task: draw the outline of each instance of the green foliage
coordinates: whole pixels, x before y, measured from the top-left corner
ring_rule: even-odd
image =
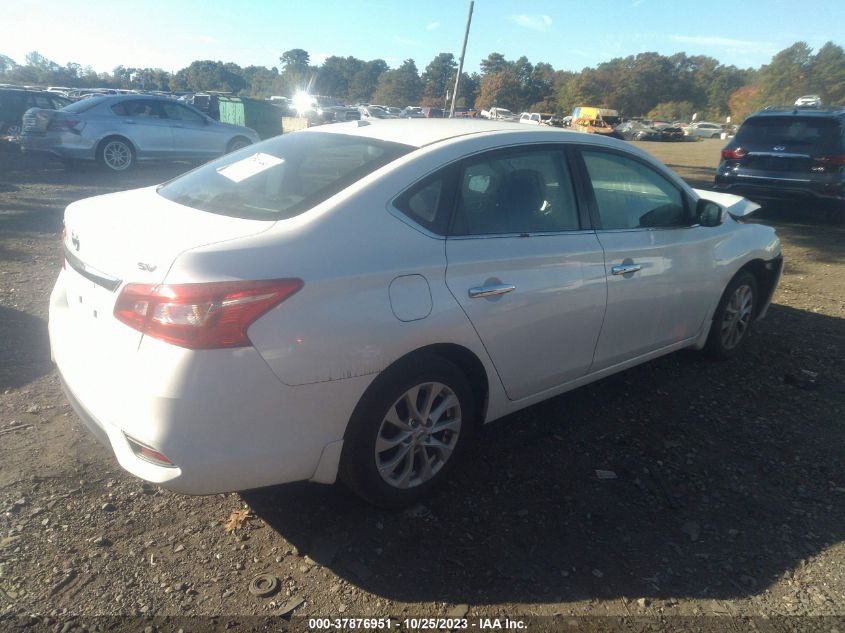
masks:
[[[373,102],[389,105],[396,104],[400,106],[417,104],[422,96],[423,84],[413,59],[406,59],[399,68],[384,72],[380,77],[374,94],[372,98]]]
[[[695,110],[694,105],[689,101],[672,101],[659,104],[649,111],[647,116],[652,119],[669,121],[680,120],[690,121]]]
[[[423,85],[423,93],[422,104],[426,106],[438,106],[442,108],[447,91],[451,91],[454,87],[454,83],[457,70],[457,63],[452,53],[440,53],[427,66],[421,77]]]

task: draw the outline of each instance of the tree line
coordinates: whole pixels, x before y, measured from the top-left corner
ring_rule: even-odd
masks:
[[[569,114],[578,104],[614,108],[626,115],[689,120],[695,112],[700,119],[719,120],[730,114],[736,122],[763,106],[790,104],[801,94],[818,94],[826,104],[845,104],[845,50],[830,41],[814,52],[805,42],[798,42],[772,56],[771,62],[756,69],[724,65],[712,57],[679,53],[669,56],[648,52],[614,59],[577,72],[557,70],[545,62],[532,63],[524,56],[512,61],[495,51],[480,62],[480,72],[463,73],[456,102],[460,106],[480,108],[506,107],[516,111],[539,111]],[[62,66],[35,52],[29,53],[22,64],[0,53],[0,82],[29,85],[80,87],[104,87],[172,91],[221,91],[260,98],[276,95],[290,96],[300,90],[337,97],[348,103],[370,102],[397,105],[445,106],[448,91],[453,88],[458,65],[453,53],[438,53],[421,72],[412,58],[391,69],[383,59],[364,60],[353,57],[330,56],[320,64],[312,64],[308,51],[293,48],[281,54],[278,67],[247,66],[201,59],[172,74],[159,68],[116,67],[111,73],[100,73],[72,62]]]

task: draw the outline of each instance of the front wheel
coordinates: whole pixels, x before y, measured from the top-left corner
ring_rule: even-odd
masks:
[[[469,441],[474,423],[475,407],[469,383],[463,373],[453,364],[439,357],[426,357],[390,369],[377,380],[356,408],[345,438],[341,467],[341,479],[356,493],[372,504],[384,507],[399,507],[413,503],[445,482]]]
[[[756,310],[758,293],[756,277],[748,272],[743,272],[736,276],[728,285],[715,312],[705,349],[706,354],[719,359],[727,359],[734,355],[746,338]]]

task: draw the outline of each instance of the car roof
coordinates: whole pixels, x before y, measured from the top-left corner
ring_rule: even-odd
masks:
[[[751,115],[753,117],[767,117],[776,116],[781,117],[791,115],[817,117],[822,118],[845,115],[845,107],[841,106],[817,107],[785,106],[770,106]]]
[[[484,119],[460,119],[436,119],[432,120],[408,119],[353,121],[309,128],[302,132],[326,132],[359,136],[420,147],[461,136],[502,132],[518,132],[525,133],[527,126],[518,122],[507,122]],[[555,130],[562,134],[582,134],[572,130]],[[541,133],[549,133],[548,129]]]

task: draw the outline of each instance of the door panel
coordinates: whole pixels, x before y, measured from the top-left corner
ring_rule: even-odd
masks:
[[[602,251],[594,232],[520,237],[446,239],[447,285],[476,329],[498,372],[509,398],[517,400],[583,376],[590,367],[605,308],[606,289]],[[470,298],[469,290],[499,285],[514,286],[514,290],[489,297]]]
[[[197,113],[181,104],[173,103],[167,103],[164,107],[170,122],[174,141],[174,156],[190,158],[208,158],[215,157],[224,153],[227,140],[219,130],[207,123],[205,119]]]
[[[161,102],[153,100],[120,101],[111,108],[112,112],[118,117],[119,124],[118,128],[120,132],[132,141],[138,151],[138,159],[166,157],[172,150],[173,140],[169,124],[161,107]]]
[[[603,252],[594,232],[581,229],[575,191],[564,153],[554,146],[529,149],[525,147],[496,151],[463,162],[458,180],[451,235],[446,241],[446,283],[476,329],[511,399],[521,399],[585,375],[590,367],[605,307],[606,293]]]
[[[690,212],[684,192],[653,167],[633,157],[610,151],[584,150],[581,154],[591,190],[594,220],[599,229],[596,234],[604,250],[607,285],[607,308],[592,370],[597,371],[663,347],[698,336],[713,295],[715,233],[704,227],[692,226]]]
[[[699,226],[674,229],[619,231],[598,231],[598,238],[605,251],[608,304],[592,370],[597,371],[668,345],[697,336],[701,329],[714,293],[715,268],[713,231]],[[638,271],[626,273],[613,268],[625,265],[641,266]]]

